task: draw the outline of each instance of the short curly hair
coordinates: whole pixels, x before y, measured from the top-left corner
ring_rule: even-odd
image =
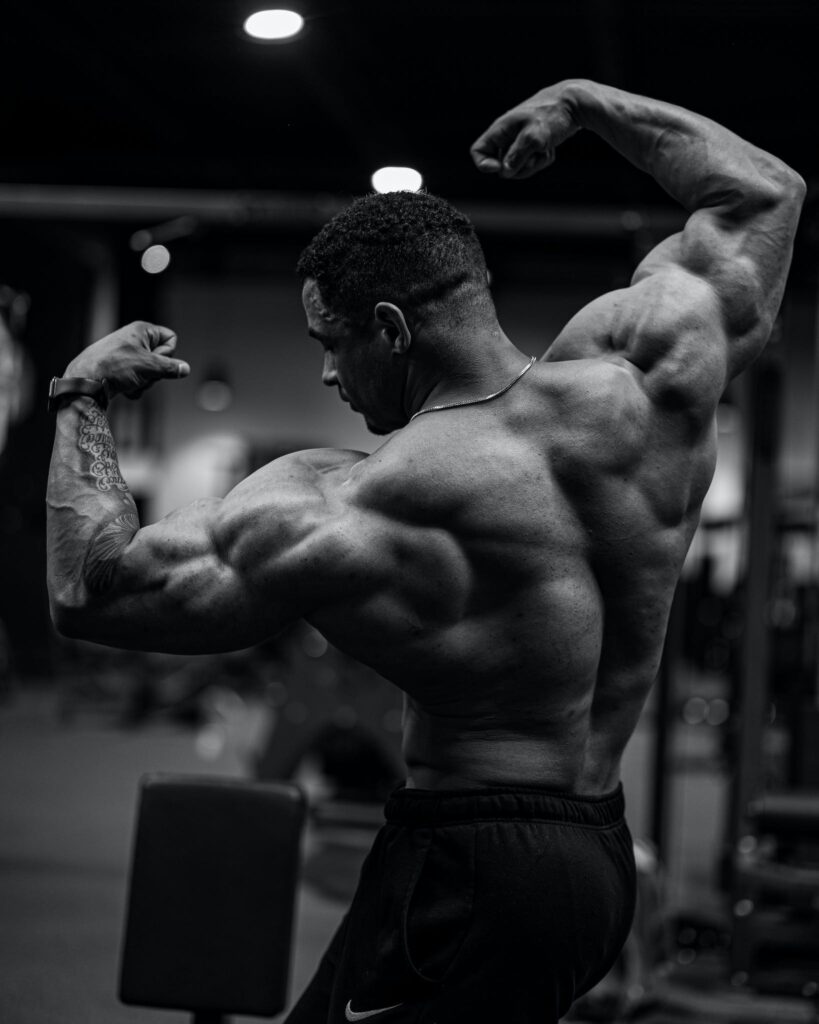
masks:
[[[329,310],[349,324],[362,325],[368,321],[377,301],[391,301],[411,312],[450,295],[455,290],[471,284],[483,293],[487,291],[486,261],[471,221],[445,200],[425,192],[402,191],[362,196],[328,222],[311,241],[299,259],[296,269],[302,280],[314,279]]]

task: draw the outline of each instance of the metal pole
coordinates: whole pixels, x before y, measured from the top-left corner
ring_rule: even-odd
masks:
[[[814,641],[813,646],[815,681],[813,698],[815,707],[819,710],[819,617],[817,617],[817,608],[819,604],[819,281],[818,281],[815,317],[815,339],[813,377],[814,381],[814,399],[813,403],[815,452],[816,466],[813,491],[814,534],[813,539],[812,587],[811,616],[806,624],[806,628],[814,630]]]
[[[200,224],[255,225],[275,227],[319,227],[349,203],[349,197],[328,195],[269,191],[208,190],[12,184],[0,183],[0,217],[30,220],[58,218],[74,222],[92,220],[120,223],[130,222],[146,228],[180,218],[195,218]],[[683,227],[686,213],[680,208],[654,206],[624,211],[621,206],[588,206],[576,209],[556,204],[514,204],[452,200],[472,219],[479,232],[522,236],[625,237],[638,228],[663,237]]]
[[[770,630],[767,616],[773,557],[775,550],[776,487],[777,483],[776,462],[779,423],[781,376],[777,357],[770,347],[753,367],[749,375],[750,398],[749,407],[751,446],[751,466],[748,502],[747,569],[746,574],[745,619],[741,651],[741,690],[739,694],[739,722],[729,839],[732,850],[746,830],[746,813],[750,801],[762,791],[764,784],[764,766],[762,750],[768,704],[770,653]]]
[[[650,836],[660,861],[664,860],[668,844],[668,823],[670,819],[669,742],[673,732],[673,716],[676,670],[681,661],[683,632],[683,605],[679,583],[671,607],[661,663],[655,688],[656,700],[654,718],[655,723],[652,776],[653,780],[650,825]]]

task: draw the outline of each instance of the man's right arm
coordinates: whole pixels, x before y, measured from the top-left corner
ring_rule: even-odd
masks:
[[[581,80],[567,86],[568,99],[578,124],[595,132],[637,167],[647,172],[691,214],[683,231],[664,242],[649,254],[635,273],[633,284],[661,271],[675,268],[706,281],[714,291],[730,342],[728,375],[733,376],[755,357],[767,341],[780,304],[791,260],[793,241],[806,186],[800,176],[779,159],[749,143],[717,123],[676,106]]]
[[[781,161],[710,120],[676,106],[583,80],[569,80],[543,90],[497,120],[472,148],[477,167],[507,177],[526,177],[552,162],[555,147],[583,127],[595,132],[636,166],[650,175],[691,214],[683,231],[659,244],[638,267],[630,288],[598,299],[570,323],[549,351],[549,359],[567,359],[618,351],[645,375],[648,390],[675,403],[680,383],[696,394],[700,385],[692,360],[711,377],[721,376],[717,389],[749,363],[766,343],[781,301],[805,186],[801,178]]]

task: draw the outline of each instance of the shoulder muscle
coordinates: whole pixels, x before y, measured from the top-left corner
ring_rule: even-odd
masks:
[[[645,391],[656,406],[669,411],[687,413],[698,424],[710,419],[728,380],[728,340],[725,330],[720,302],[711,285],[704,279],[673,265],[639,280],[626,291],[613,318],[612,331],[612,346],[642,374]]]
[[[286,576],[306,600],[308,580],[326,580],[331,548],[345,530],[339,526],[348,516],[347,492],[352,468],[365,457],[362,453],[318,448],[283,457],[262,468],[237,486],[223,501],[214,528],[215,543],[225,561],[252,584],[263,590],[268,586],[280,587]]]
[[[566,326],[544,356],[547,361],[590,359],[619,363],[630,368],[640,388],[658,412],[684,416],[696,428],[703,426],[711,417],[727,381],[728,361],[727,342],[718,299],[708,282],[675,266],[667,265],[653,273],[636,278],[632,285],[603,295],[579,311]]]

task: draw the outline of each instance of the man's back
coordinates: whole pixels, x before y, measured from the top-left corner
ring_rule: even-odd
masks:
[[[352,461],[345,501],[373,520],[369,556],[382,582],[361,602],[332,603],[310,618],[333,641],[401,687],[407,695],[404,750],[412,786],[529,783],[586,793],[607,792],[617,783],[619,759],[657,671],[671,598],[714,466],[714,430],[704,427],[695,443],[665,428],[623,361],[596,359],[539,364],[506,394],[492,402],[425,415],[367,459]]]

